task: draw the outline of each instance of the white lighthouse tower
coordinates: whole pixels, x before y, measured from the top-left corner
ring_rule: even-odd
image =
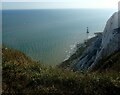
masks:
[[[89,34],[89,30],[87,26],[86,37],[87,35],[86,42],[88,40]]]
[[[84,42],[87,47],[87,43],[89,36],[89,30],[87,26],[86,37],[84,41]]]

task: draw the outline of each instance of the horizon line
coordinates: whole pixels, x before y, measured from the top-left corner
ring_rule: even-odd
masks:
[[[116,10],[117,9],[118,11],[118,8],[34,8],[24,9],[20,8],[22,9],[2,9],[4,8],[0,9],[1,10],[34,10],[47,9],[111,9]]]

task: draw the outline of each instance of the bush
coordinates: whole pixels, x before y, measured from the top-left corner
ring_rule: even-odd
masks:
[[[56,67],[46,66],[37,62],[33,61],[27,57],[22,58],[21,56],[23,56],[22,53],[14,53],[11,48],[11,50],[7,50],[10,52],[7,54],[7,51],[3,51],[4,55],[3,53],[4,61],[2,62],[3,68],[2,74],[3,78],[2,82],[3,88],[3,94],[5,94],[10,93],[14,95],[19,94],[31,95],[38,94],[47,94],[51,93],[54,95],[54,94],[69,95],[113,95],[120,95],[120,73],[116,71],[102,72],[90,72],[86,73],[74,72],[73,71],[60,68]],[[14,57],[12,58],[15,54],[17,57],[18,58],[17,61],[16,60]],[[12,56],[9,57],[11,58],[8,58],[11,53],[13,53]],[[25,60],[19,61],[18,59],[20,59],[21,58]],[[18,54],[19,56],[19,57],[17,56]]]

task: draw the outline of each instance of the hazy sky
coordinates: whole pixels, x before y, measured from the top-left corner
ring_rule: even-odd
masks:
[[[48,9],[53,8],[51,9],[55,8],[53,9],[60,8],[112,8],[117,9],[118,7],[118,1],[120,1],[120,0],[58,0],[60,1],[56,0],[2,0],[2,9]]]

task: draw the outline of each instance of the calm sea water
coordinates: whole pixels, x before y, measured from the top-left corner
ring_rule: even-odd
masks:
[[[2,17],[3,39],[3,44],[4,44],[10,47],[15,48],[25,53],[33,59],[41,62],[47,64],[58,64],[61,62],[70,55],[70,52],[72,52],[75,45],[78,42],[82,43],[86,38],[86,28],[88,25],[90,33],[91,36],[95,32],[103,31],[106,22],[115,10],[107,9],[57,9],[53,9],[49,10],[45,9],[43,10],[4,10],[2,13]]]

